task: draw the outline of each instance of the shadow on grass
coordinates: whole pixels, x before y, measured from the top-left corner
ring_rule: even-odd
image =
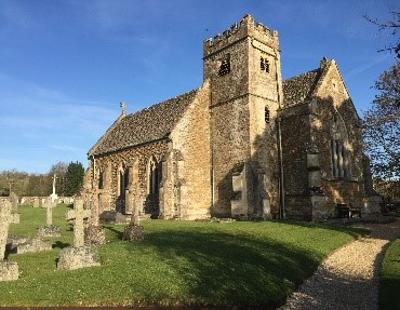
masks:
[[[369,229],[365,228],[359,228],[347,226],[332,225],[323,223],[319,223],[305,222],[293,220],[273,220],[273,222],[288,224],[303,227],[316,227],[334,231],[338,232],[342,232],[351,235],[352,237],[357,239],[361,236],[365,236],[370,234],[371,232]]]
[[[322,258],[315,254],[268,238],[252,238],[246,235],[235,235],[219,232],[184,231],[170,230],[166,232],[152,232],[145,235],[145,241],[143,245],[153,247],[162,260],[174,270],[184,282],[189,296],[193,296],[193,298],[198,305],[262,307],[266,309],[273,309],[284,303],[288,294],[315,270]],[[127,244],[128,250],[133,250],[135,246]]]
[[[70,243],[66,243],[61,241],[57,241],[53,243],[52,246],[53,249],[57,248],[61,249],[71,246],[71,244]]]
[[[120,231],[114,228],[113,226],[109,225],[103,225],[104,228],[108,230],[114,234],[113,239],[120,240],[122,240],[123,232]]]

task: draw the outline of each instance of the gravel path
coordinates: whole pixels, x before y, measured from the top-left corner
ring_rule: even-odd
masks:
[[[278,309],[361,309],[365,310],[374,309],[378,309],[378,274],[385,247],[390,241],[400,235],[400,222],[398,219],[396,222],[388,224],[365,224],[356,226],[370,228],[372,232],[370,236],[354,241],[347,245],[339,249],[329,256],[325,260],[315,273],[300,286],[298,290],[289,297],[286,304]]]

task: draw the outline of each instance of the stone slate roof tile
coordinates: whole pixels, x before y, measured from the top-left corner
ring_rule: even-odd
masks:
[[[198,90],[196,89],[139,111],[125,116],[121,116],[106,132],[91,149],[88,154],[90,156],[103,154],[124,149],[146,143],[159,140],[168,136],[193,100]]]
[[[319,67],[318,69],[312,70],[291,78],[283,81],[283,88],[284,100],[283,104],[285,107],[303,103],[307,99],[311,96],[321,76],[322,71]]]

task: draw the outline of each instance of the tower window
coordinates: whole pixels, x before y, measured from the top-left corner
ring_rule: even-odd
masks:
[[[264,57],[260,57],[260,67],[261,71],[266,71],[264,72],[269,73],[270,71],[270,66],[269,61],[268,59]]]
[[[219,76],[223,76],[229,73],[231,68],[230,67],[230,54],[226,54],[222,60],[221,59],[221,64],[218,73]]]
[[[270,113],[268,107],[265,107],[265,116],[264,114],[265,118],[265,123],[268,124],[270,123]]]

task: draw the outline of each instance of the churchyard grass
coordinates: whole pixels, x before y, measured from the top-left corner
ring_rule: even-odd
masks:
[[[296,286],[313,273],[324,257],[335,249],[352,240],[362,232],[350,229],[340,229],[326,226],[291,222],[272,221],[266,222],[243,222],[221,223],[206,221],[178,221],[156,220],[144,221],[145,241],[138,243],[119,241],[124,225],[105,225],[108,243],[98,247],[102,266],[70,271],[56,271],[56,262],[60,249],[72,243],[72,232],[64,219],[66,206],[59,205],[53,212],[53,223],[62,228],[62,238],[53,238],[53,250],[39,253],[11,254],[10,259],[18,262],[21,273],[18,281],[0,283],[0,306],[58,306],[81,305],[194,305],[254,305],[263,306],[280,304]],[[34,235],[38,226],[45,223],[46,217],[44,209],[24,206],[19,209],[22,214],[20,224],[10,226],[10,234]]]
[[[391,243],[385,254],[381,269],[380,276],[379,297],[380,309],[384,310],[395,309],[400,309],[400,299],[399,295],[400,289],[400,238]]]

